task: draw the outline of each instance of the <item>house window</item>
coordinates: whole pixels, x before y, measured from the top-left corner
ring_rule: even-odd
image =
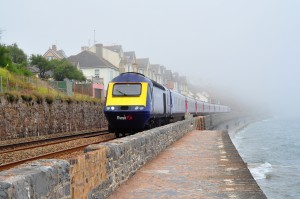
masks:
[[[53,57],[49,56],[50,57],[47,57],[49,61],[53,60]]]
[[[110,80],[114,79],[113,78],[113,71],[110,71]]]
[[[95,69],[95,77],[99,77],[100,73],[100,70],[99,69]]]

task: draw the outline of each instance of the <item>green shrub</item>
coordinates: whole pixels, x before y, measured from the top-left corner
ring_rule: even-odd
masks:
[[[65,101],[69,104],[71,104],[73,101],[73,99],[69,97],[65,98]]]
[[[42,94],[41,96],[39,93],[35,92],[33,94],[35,98],[35,100],[38,104],[42,104],[43,100]]]
[[[19,96],[15,94],[7,92],[5,94],[7,100],[12,103],[14,102],[18,102],[19,98]]]
[[[32,96],[28,95],[26,95],[22,94],[21,97],[25,102],[31,102],[33,98]]]
[[[45,97],[46,102],[50,105],[53,103],[54,99],[52,96],[49,95]]]

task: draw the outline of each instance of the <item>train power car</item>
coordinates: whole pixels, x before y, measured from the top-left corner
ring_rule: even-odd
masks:
[[[108,128],[110,132],[114,132],[118,138],[121,133],[129,132],[134,133],[144,129],[151,128],[156,125],[159,125],[163,123],[167,123],[171,113],[170,100],[170,91],[161,85],[145,77],[144,75],[136,73],[124,73],[114,78],[109,84],[107,92],[106,105],[105,104],[104,112],[109,124]]]
[[[176,92],[172,91],[152,80],[139,73],[130,72],[126,73],[123,73],[116,77],[109,83],[107,91],[106,102],[104,109],[104,113],[108,121],[108,130],[115,133],[117,138],[121,134],[130,133],[130,134],[162,125],[166,124],[172,121],[176,121],[184,118],[185,114],[188,113],[194,116],[208,114],[218,112],[227,112],[228,109],[225,105],[222,110],[220,109],[221,105],[214,106],[216,105],[197,100],[193,98],[185,96]]]

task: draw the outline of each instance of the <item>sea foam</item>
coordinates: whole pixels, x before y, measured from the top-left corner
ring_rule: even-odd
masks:
[[[255,180],[264,179],[266,178],[268,173],[270,173],[272,170],[272,165],[270,163],[266,162],[262,164],[254,164],[248,165],[249,167],[249,169],[251,173]]]

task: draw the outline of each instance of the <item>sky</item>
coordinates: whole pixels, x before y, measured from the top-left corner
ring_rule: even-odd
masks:
[[[277,114],[299,114],[300,88],[300,58],[299,54],[300,46],[300,1],[296,0],[165,0],[87,0],[83,1],[75,0],[54,0],[50,1],[40,0],[0,0],[1,10],[0,15],[1,43],[8,44],[17,43],[28,55],[35,54],[44,54],[55,43],[59,49],[63,49],[68,56],[80,53],[80,47],[94,44],[94,29],[96,42],[106,45],[121,44],[124,51],[135,51],[138,58],[149,58],[151,64],[161,64],[175,72],[187,76],[189,81],[195,85],[209,85],[217,88],[220,95],[226,95],[244,103],[259,107],[267,107]]]

